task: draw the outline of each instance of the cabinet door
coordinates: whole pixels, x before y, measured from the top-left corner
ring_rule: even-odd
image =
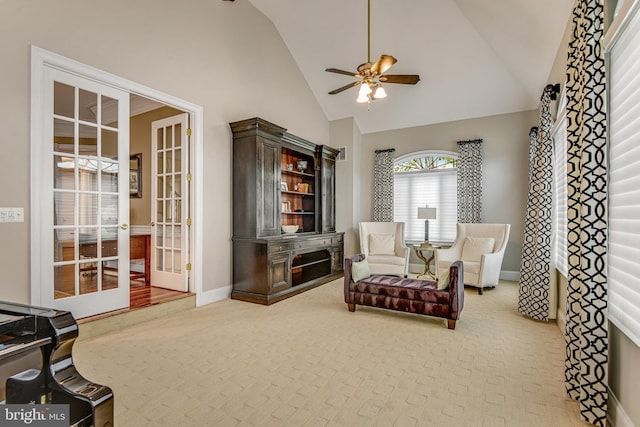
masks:
[[[333,232],[336,230],[335,221],[335,158],[323,154],[321,158],[320,172],[321,186],[321,232]]]
[[[273,254],[269,258],[268,269],[268,293],[271,294],[271,293],[286,289],[290,287],[290,262],[289,253]]]
[[[281,148],[280,144],[265,138],[258,138],[258,145],[257,149],[258,153],[258,167],[256,179],[256,197],[257,223],[256,236],[260,237],[280,235],[280,217],[279,213],[280,193],[280,152]]]

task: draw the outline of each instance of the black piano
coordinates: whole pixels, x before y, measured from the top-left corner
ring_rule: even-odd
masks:
[[[73,364],[72,347],[78,335],[78,325],[70,312],[3,302],[0,303],[0,404],[69,404],[70,426],[93,426],[98,427],[113,426],[113,393],[109,387],[91,382],[80,375]]]

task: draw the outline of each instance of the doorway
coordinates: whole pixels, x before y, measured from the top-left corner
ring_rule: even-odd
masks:
[[[192,196],[189,208],[191,221],[189,247],[192,279],[188,281],[188,291],[196,294],[196,306],[202,291],[202,235],[199,231],[202,201],[202,107],[77,62],[32,45],[31,120],[32,126],[31,145],[32,149],[31,212],[31,304],[71,311],[77,319],[113,310],[123,305],[122,290],[129,289],[129,237],[134,228],[130,226],[128,178],[129,174],[129,133],[127,128],[126,140],[118,139],[116,155],[108,151],[85,154],[79,128],[88,127],[96,134],[96,147],[101,147],[103,137],[114,130],[112,124],[100,122],[99,104],[105,106],[114,98],[119,107],[130,103],[122,95],[141,97],[188,114],[193,149],[189,156],[191,162]],[[52,99],[45,96],[53,81],[61,81],[71,76],[76,80],[67,83],[78,97],[82,90],[96,94],[96,126],[77,115],[79,104],[75,103],[76,114],[70,118],[54,115]],[[53,166],[64,163],[62,158],[53,159],[54,154],[62,157],[53,143],[53,117],[72,123],[75,132],[73,153],[68,153],[72,159],[74,185],[72,189],[54,186],[54,174],[46,172]],[[53,230],[55,205],[53,194],[57,191],[59,200],[74,200],[72,223],[57,223],[58,228]],[[78,213],[78,200],[83,200],[82,206],[94,206],[98,212],[106,201],[116,208],[118,215],[81,219]],[[97,159],[95,186],[88,189],[80,185],[81,162]],[[73,278],[66,281],[66,290],[70,290],[73,283],[72,298],[56,293],[54,271],[73,271]],[[73,253],[73,258],[56,257],[55,253],[62,254],[62,250],[56,252],[56,235],[69,237],[67,244]],[[97,295],[93,290],[82,293],[80,283],[83,277],[96,277],[96,287],[101,293],[99,298],[88,299]],[[84,242],[81,238],[87,230],[95,240],[95,252],[87,252],[80,248]],[[117,286],[113,286],[113,276],[108,270],[117,264]],[[117,175],[106,170],[110,160],[118,169]],[[102,247],[110,241],[116,241],[112,252]],[[116,182],[117,190],[102,186],[107,182]],[[114,289],[118,289],[118,302],[114,304]],[[131,306],[128,291],[124,308]],[[119,117],[119,122],[128,124],[128,120]],[[118,138],[126,132],[122,129],[117,132]],[[45,78],[49,74],[55,74],[53,80]],[[109,232],[118,237],[114,240]],[[127,200],[121,199],[124,193]]]

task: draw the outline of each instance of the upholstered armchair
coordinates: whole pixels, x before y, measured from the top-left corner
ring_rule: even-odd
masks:
[[[448,271],[449,266],[456,260],[463,260],[464,279],[465,285],[477,287],[479,295],[483,295],[483,289],[487,287],[495,287],[498,283],[503,259],[510,231],[510,224],[459,223],[458,222],[456,239],[452,247],[445,249],[437,249],[435,255],[436,269],[438,278],[442,272]]]
[[[365,256],[369,265],[370,274],[387,275],[395,275],[403,277],[407,277],[408,271],[410,250],[404,243],[404,222],[361,222],[359,226],[360,235],[361,251]]]

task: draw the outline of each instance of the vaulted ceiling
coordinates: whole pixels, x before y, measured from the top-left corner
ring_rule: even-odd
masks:
[[[375,61],[381,54],[393,55],[398,61],[387,74],[419,74],[422,80],[416,85],[385,84],[388,98],[364,104],[356,103],[357,87],[335,95],[328,95],[329,91],[345,85],[355,79],[349,76],[324,72],[329,67],[352,71],[367,60],[367,0],[331,0],[311,1],[289,0],[248,0],[274,23],[329,120],[354,117],[361,131],[365,133],[534,109],[538,107],[540,96],[550,72],[570,15],[573,0],[371,0],[371,60]]]

